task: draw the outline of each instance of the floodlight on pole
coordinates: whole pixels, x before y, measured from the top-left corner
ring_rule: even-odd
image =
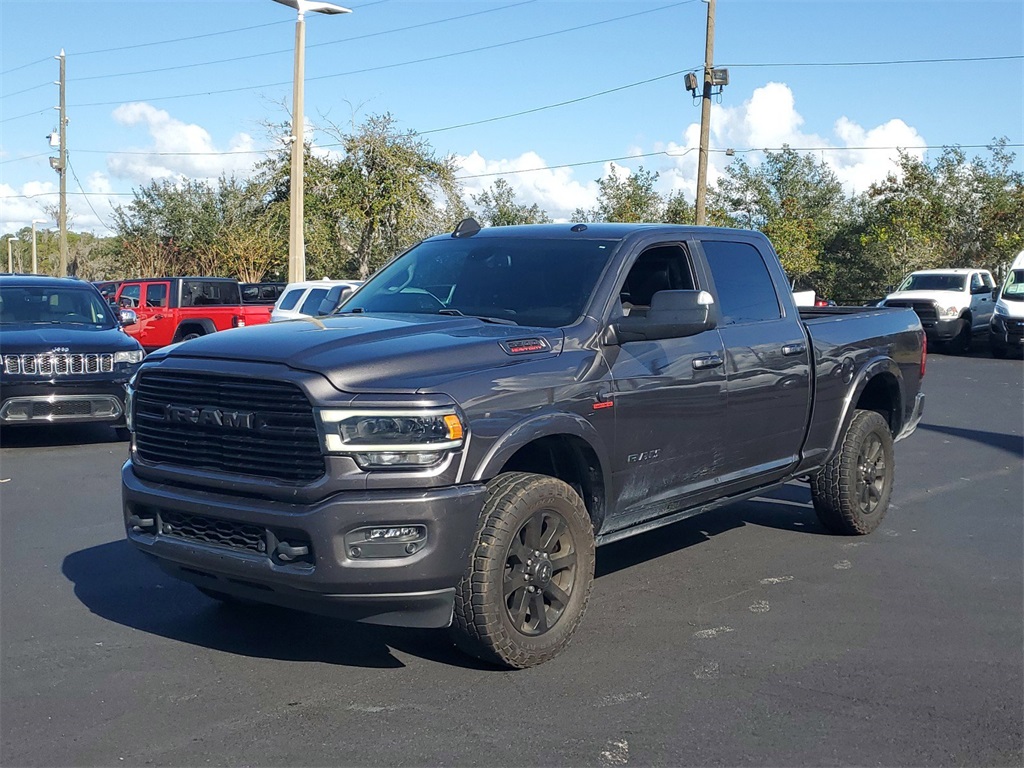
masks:
[[[303,111],[305,27],[304,16],[307,11],[329,15],[346,14],[352,10],[330,3],[317,0],[273,0],[297,10],[293,89],[292,134],[290,186],[289,248],[288,282],[302,282],[305,278],[304,217],[304,142]]]
[[[37,251],[36,224],[47,223],[48,220],[42,219],[33,219],[31,223],[32,225],[32,274],[38,274]]]

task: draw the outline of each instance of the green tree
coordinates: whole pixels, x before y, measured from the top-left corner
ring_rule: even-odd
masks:
[[[659,176],[656,172],[647,171],[641,166],[636,173],[628,173],[621,176],[613,163],[607,176],[597,180],[599,186],[597,206],[589,211],[578,209],[573,213],[572,220],[576,222],[657,222],[662,220],[665,209],[665,201],[653,187]]]
[[[503,178],[498,178],[490,188],[477,195],[471,196],[472,202],[482,208],[480,215],[483,222],[490,226],[503,226],[523,224],[550,223],[552,219],[535,203],[529,206],[517,202],[514,188]]]
[[[790,278],[801,281],[820,268],[826,243],[836,234],[848,214],[847,201],[837,177],[824,162],[784,146],[783,150],[766,152],[764,160],[754,167],[742,158],[734,160],[709,194],[710,206],[726,213],[735,225],[762,230],[772,241]]]
[[[310,197],[319,197],[318,208],[332,218],[337,249],[348,256],[349,268],[362,280],[402,250],[422,238],[453,227],[467,212],[455,174],[455,156],[438,157],[428,142],[412,131],[400,132],[390,114],[372,117],[348,134],[333,129],[342,144],[344,155],[338,162],[324,162],[324,176],[312,180]]]

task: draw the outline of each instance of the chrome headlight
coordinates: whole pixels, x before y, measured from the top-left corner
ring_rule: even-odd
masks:
[[[951,306],[946,308],[939,308],[938,313],[940,317],[945,318],[954,318],[958,316],[960,312],[959,308],[955,306]]]
[[[363,469],[418,468],[431,466],[441,461],[448,452],[461,448],[464,443],[465,428],[460,417],[452,406],[443,408],[362,410],[338,409],[320,409],[318,413],[326,450],[330,453],[351,455]]]
[[[119,351],[115,353],[114,364],[123,363],[135,364],[142,362],[144,355],[144,351],[140,349],[141,350]]]

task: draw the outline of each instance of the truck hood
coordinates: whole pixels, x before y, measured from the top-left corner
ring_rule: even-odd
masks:
[[[560,329],[497,325],[473,318],[425,315],[379,314],[349,314],[318,319],[308,318],[230,330],[209,335],[157,351],[151,358],[191,358],[278,363],[323,375],[339,390],[351,393],[374,392],[401,393],[436,390],[445,382],[484,369],[494,369],[560,353],[564,336]]]
[[[904,300],[931,301],[936,303],[943,308],[954,306],[962,308],[969,303],[969,298],[964,298],[968,295],[958,291],[900,291],[888,295],[885,300]]]

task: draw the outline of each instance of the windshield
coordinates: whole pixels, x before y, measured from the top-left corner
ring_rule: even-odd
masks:
[[[68,324],[87,325],[109,328],[115,326],[115,319],[108,305],[97,292],[91,289],[62,284],[42,286],[0,286],[0,324],[6,325],[21,324]]]
[[[397,259],[372,278],[341,307],[341,312],[382,312],[469,315],[501,322],[543,327],[568,326],[579,319],[617,241],[584,239],[580,240],[488,237],[477,239],[448,239],[423,242]]]
[[[935,274],[924,273],[910,275],[899,288],[898,291],[963,291],[966,284],[966,275],[958,274]]]
[[[1014,269],[1009,272],[1001,292],[1001,298],[1013,301],[1024,301],[1024,269]]]

